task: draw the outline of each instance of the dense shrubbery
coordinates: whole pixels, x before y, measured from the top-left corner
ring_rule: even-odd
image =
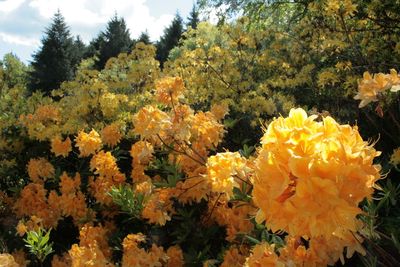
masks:
[[[258,1],[243,1],[247,13],[251,15],[258,9],[258,16],[243,17],[232,23],[218,26],[202,23],[185,34],[179,46],[172,50],[161,72],[153,46],[139,43],[132,52],[110,59],[101,71],[96,70],[92,58],[81,62],[74,79],[65,82],[49,96],[26,93],[25,67],[9,57],[0,70],[0,225],[0,265],[13,266],[324,266],[341,262],[350,265],[397,265],[400,252],[399,211],[396,207],[400,192],[398,176],[400,161],[400,119],[399,100],[400,76],[393,68],[397,68],[399,39],[396,28],[387,27],[376,16],[385,11],[374,2],[330,0],[264,4]],[[397,12],[388,6],[386,15],[396,21]],[[383,44],[377,36],[385,38],[393,45]]]

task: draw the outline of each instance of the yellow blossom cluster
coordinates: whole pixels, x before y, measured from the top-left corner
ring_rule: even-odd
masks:
[[[134,131],[136,134],[140,135],[142,139],[156,139],[156,137],[161,135],[169,128],[171,124],[170,117],[164,112],[154,106],[149,105],[144,107],[137,112],[133,117]]]
[[[144,208],[142,212],[142,216],[144,219],[148,219],[150,223],[156,223],[160,225],[165,225],[167,221],[171,221],[171,215],[175,212],[173,207],[171,198],[173,197],[174,191],[168,188],[157,190],[151,194],[150,199],[146,203]]]
[[[16,214],[20,219],[24,216],[36,216],[42,220],[44,227],[48,228],[56,226],[60,217],[60,211],[58,208],[58,203],[46,199],[47,191],[42,184],[30,183],[22,189],[20,196],[14,204],[14,209]]]
[[[274,249],[274,245],[270,245],[267,243],[262,243],[254,246],[249,257],[246,258],[246,263],[245,261],[244,267],[284,267],[285,265],[281,262],[279,261],[278,256],[275,252]]]
[[[400,165],[400,147],[396,149],[395,149],[392,154],[390,158],[390,163],[395,166],[396,166]]]
[[[156,89],[156,99],[161,103],[169,105],[173,105],[176,104],[179,98],[185,90],[184,85],[182,78],[178,77],[165,77],[156,81],[155,85]]]
[[[257,209],[249,204],[241,203],[235,203],[228,205],[228,200],[222,197],[217,198],[213,198],[209,203],[209,213],[218,224],[226,227],[226,240],[233,242],[236,238],[238,234],[249,234],[253,230],[254,226],[250,219],[254,217],[256,210]]]
[[[20,265],[15,261],[14,257],[10,254],[5,253],[1,253],[0,256],[0,266],[11,267],[19,267]]]
[[[218,153],[217,155],[209,157],[207,163],[207,173],[206,177],[210,182],[212,187],[212,191],[222,193],[226,193],[229,198],[233,197],[233,187],[240,187],[240,184],[247,179],[246,174],[246,159],[242,157],[239,152],[225,152],[223,153]]]
[[[29,137],[33,139],[37,139],[41,141],[45,140],[50,139],[59,133],[59,128],[58,124],[59,124],[61,120],[61,116],[60,111],[58,107],[54,105],[42,105],[37,108],[33,114],[21,115],[20,120],[21,124],[27,129]]]
[[[154,150],[153,145],[150,143],[146,141],[138,141],[132,145],[130,152],[130,154],[132,158],[132,171],[131,175],[132,179],[136,182],[142,182],[147,180],[150,178],[144,173],[145,169],[145,166],[149,163],[153,156]]]
[[[373,163],[374,158],[381,154],[361,138],[356,127],[352,127],[348,125],[340,125],[330,117],[323,118],[322,122],[315,121],[316,116],[308,117],[305,111],[301,109],[292,109],[287,118],[280,117],[272,122],[268,127],[261,141],[262,145],[255,163],[255,175],[253,179],[253,198],[255,205],[260,208],[256,217],[256,222],[261,223],[265,220],[266,225],[274,232],[284,230],[291,236],[300,236],[310,240],[331,240],[335,235],[339,235],[342,247],[331,249],[343,254],[343,248],[351,243],[352,237],[351,233],[357,233],[359,221],[356,216],[362,212],[357,205],[365,198],[370,198],[374,189],[375,183],[380,177],[380,166]]]
[[[86,157],[91,155],[95,153],[100,149],[102,145],[102,141],[99,134],[93,129],[88,133],[88,134],[83,131],[80,131],[75,140],[76,144],[76,145],[79,149],[80,153],[80,157]]]
[[[246,260],[246,258],[247,250],[243,255],[242,251],[237,248],[233,246],[232,246],[226,251],[225,252],[224,257],[222,262],[221,267],[242,267],[244,264]]]
[[[92,177],[90,180],[90,185],[94,195],[97,201],[104,204],[111,204],[112,200],[108,193],[112,186],[121,184],[126,180],[125,174],[121,173],[117,165],[117,162],[114,156],[110,152],[106,152],[102,150],[94,155],[90,161],[90,168],[97,176],[96,178]]]
[[[44,183],[48,178],[52,178],[54,175],[55,170],[54,169],[53,165],[45,159],[43,158],[37,158],[33,159],[30,159],[28,163],[27,168],[28,174],[32,182],[37,183]]]
[[[359,83],[358,88],[358,92],[354,99],[361,100],[359,107],[361,108],[367,105],[371,102],[375,102],[379,100],[380,95],[381,95],[390,88],[390,92],[396,92],[400,90],[400,76],[395,69],[391,69],[389,74],[377,73],[379,74],[372,75],[368,72],[364,72],[363,79]]]
[[[122,135],[119,128],[117,124],[112,124],[105,126],[101,132],[101,138],[104,144],[105,144],[111,147],[112,148],[116,146],[120,141],[122,137]]]
[[[72,267],[97,266],[99,267],[104,266],[115,266],[110,261],[111,254],[111,250],[108,245],[106,237],[108,233],[107,229],[103,227],[99,226],[84,225],[80,231],[80,240],[79,245],[74,243],[68,253],[71,257]]]
[[[85,196],[80,189],[81,183],[81,178],[79,173],[76,173],[74,178],[69,177],[65,171],[61,176],[59,184],[60,188],[61,195],[59,196],[53,189],[50,193],[48,198],[50,203],[54,203],[53,206],[57,206],[61,213],[61,215],[66,217],[71,216],[74,220],[74,222],[77,226],[88,214],[88,209],[85,200]]]
[[[140,233],[136,234],[130,234],[125,237],[123,241],[123,250],[122,267],[156,267],[160,266],[173,267],[179,267],[183,266],[183,256],[182,251],[179,246],[172,246],[165,252],[163,248],[159,247],[154,244],[146,251],[145,249],[139,247],[139,244],[145,241],[147,239],[143,234]]]
[[[71,141],[69,137],[67,137],[63,142],[62,139],[58,136],[51,140],[51,150],[56,156],[60,156],[67,157],[70,151],[71,152],[72,150]]]

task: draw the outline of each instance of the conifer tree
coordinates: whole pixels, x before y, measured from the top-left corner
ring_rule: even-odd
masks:
[[[191,27],[192,29],[196,29],[198,24],[200,21],[198,7],[194,4],[190,13],[187,19],[188,23],[187,21],[186,27],[188,28]]]
[[[63,81],[70,80],[73,78],[74,72],[74,64],[79,61],[77,58],[72,59],[72,52],[74,49],[74,43],[64,19],[59,10],[54,16],[52,23],[49,28],[46,29],[45,35],[42,40],[42,47],[33,56],[33,61],[31,65],[33,69],[30,73],[29,82],[29,89],[32,91],[41,90],[47,94],[49,94],[51,90],[58,88]]]
[[[92,41],[89,50],[88,56],[92,56],[97,53],[98,59],[96,63],[97,70],[103,69],[106,63],[109,58],[117,56],[120,52],[129,52],[133,45],[133,41],[130,37],[129,28],[128,30],[124,19],[115,15],[108,23],[105,31],[100,33],[98,37]]]
[[[162,66],[165,61],[167,60],[170,50],[175,47],[178,43],[180,39],[183,32],[183,21],[179,13],[177,13],[174,18],[170,26],[165,29],[163,35],[160,39],[156,46],[157,48],[157,53],[156,57]]]
[[[73,44],[71,54],[71,61],[73,65],[74,66],[75,66],[79,65],[80,62],[86,53],[87,47],[83,42],[80,37],[81,36],[77,36],[73,42]]]
[[[136,43],[142,42],[146,44],[147,45],[153,43],[150,41],[150,37],[147,31],[147,30],[144,32],[142,32],[138,39],[137,38]]]

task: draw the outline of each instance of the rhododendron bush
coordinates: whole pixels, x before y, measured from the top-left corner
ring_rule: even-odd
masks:
[[[161,70],[155,58],[155,46],[138,43],[132,52],[110,59],[102,71],[93,69],[94,58],[82,61],[73,80],[65,82],[49,96],[27,92],[23,84],[0,86],[0,266],[224,266],[266,266],[399,265],[400,245],[399,219],[400,123],[399,97],[400,77],[392,60],[374,67],[358,56],[365,54],[379,62],[377,42],[368,46],[366,41],[373,30],[380,31],[376,0],[365,6],[359,1],[321,0],[283,3],[282,14],[299,16],[292,22],[283,20],[268,31],[252,17],[244,17],[217,27],[205,22],[188,31]],[[385,39],[393,42],[392,49],[399,46],[397,36],[383,32]],[[250,13],[259,1],[241,1]],[[290,33],[282,30],[285,23],[295,23]],[[364,8],[371,18],[359,18]],[[282,19],[282,15],[271,12],[272,18]],[[318,30],[309,26],[321,21]],[[305,5],[306,9],[295,9],[294,5]],[[361,40],[356,50],[351,45]],[[267,25],[270,19],[260,17]]]
[[[150,103],[127,115],[126,124],[116,121],[84,127],[73,132],[63,127],[69,123],[63,108],[63,100],[38,105],[33,111],[20,117],[21,131],[32,142],[41,142],[41,151],[26,162],[26,173],[29,178],[16,194],[8,196],[3,193],[2,201],[8,204],[15,217],[15,233],[21,237],[40,228],[53,231],[52,239],[72,234],[48,261],[53,266],[179,266],[186,264],[219,263],[218,256],[223,266],[239,265],[250,266],[328,265],[352,256],[355,251],[365,256],[362,231],[366,226],[359,217],[363,212],[358,205],[365,199],[370,200],[380,178],[380,165],[374,164],[374,160],[380,153],[361,137],[356,126],[338,124],[332,117],[310,116],[301,108],[291,110],[288,116],[274,119],[266,128],[258,150],[252,154],[226,151],[218,153],[225,131],[222,123],[229,110],[227,104],[215,105],[208,111],[195,111],[184,102],[185,87],[182,79],[177,77],[164,77],[155,82],[154,98]],[[192,231],[204,231],[208,248],[195,247],[205,253],[194,258],[187,246]],[[256,239],[260,229],[280,241],[276,244],[264,240],[254,246],[248,240]],[[3,254],[1,259],[11,265],[24,260],[25,254]],[[43,125],[45,129],[39,130],[35,125]],[[210,246],[217,246],[218,251],[212,251]]]

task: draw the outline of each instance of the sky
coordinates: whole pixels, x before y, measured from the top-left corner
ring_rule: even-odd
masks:
[[[71,35],[75,36],[79,35],[83,41],[87,44],[101,31],[105,30],[107,22],[116,14],[124,18],[133,38],[139,37],[140,33],[147,30],[152,41],[156,41],[163,32],[164,28],[168,27],[176,13],[178,11],[183,18],[187,18],[193,6],[194,0],[0,0],[0,60],[7,53],[11,52],[17,55],[21,60],[27,64],[32,60],[32,54],[40,48],[42,38],[46,29],[51,23],[53,16],[59,9],[69,27]]]

